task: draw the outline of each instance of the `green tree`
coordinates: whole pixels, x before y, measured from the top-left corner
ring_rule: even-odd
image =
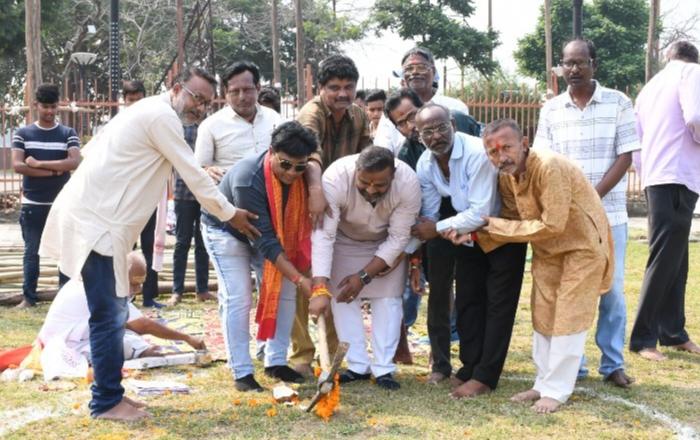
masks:
[[[378,31],[393,30],[404,39],[416,39],[423,46],[431,50],[436,58],[442,59],[453,58],[461,67],[472,67],[481,73],[487,75],[494,71],[497,65],[490,57],[491,52],[498,44],[498,36],[496,32],[481,32],[468,25],[466,20],[475,10],[472,0],[377,0],[373,9],[372,18]]]
[[[645,0],[595,0],[583,4],[583,37],[593,41],[597,50],[598,67],[595,77],[605,86],[622,90],[635,87],[644,82],[645,49],[649,6]],[[544,7],[542,7],[535,30],[519,40],[514,56],[521,72],[542,82],[546,82],[545,69]],[[562,45],[572,38],[572,8],[570,0],[552,0],[552,24],[553,60],[560,60]]]

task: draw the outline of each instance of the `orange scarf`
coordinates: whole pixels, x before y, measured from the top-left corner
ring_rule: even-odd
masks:
[[[287,202],[283,213],[283,192],[282,183],[275,177],[271,167],[271,155],[269,151],[264,158],[263,169],[269,210],[273,227],[287,257],[300,272],[306,272],[310,269],[311,255],[311,225],[307,201],[308,197],[306,185],[302,176],[294,181],[289,189]],[[261,290],[256,315],[256,321],[258,325],[257,340],[266,340],[274,337],[276,329],[276,320],[283,278],[282,274],[271,261],[266,259],[264,263]]]

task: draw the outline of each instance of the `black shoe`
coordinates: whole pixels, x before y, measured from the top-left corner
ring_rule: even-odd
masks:
[[[241,378],[235,380],[235,386],[236,390],[243,392],[250,391],[261,392],[265,390],[263,388],[255,379],[252,373]]]
[[[279,379],[284,382],[299,383],[304,383],[306,378],[291,368],[285,365],[282,366],[273,366],[265,368],[265,374],[270,377]]]
[[[387,373],[387,374],[380,376],[375,379],[378,386],[385,389],[390,390],[396,390],[400,388],[400,384],[393,377],[391,373]]]
[[[154,300],[152,301],[147,303],[145,302],[143,303],[143,307],[148,307],[157,309],[161,309],[166,307],[166,305],[158,302]]]
[[[347,383],[356,381],[361,380],[369,380],[371,376],[369,373],[365,374],[361,374],[354,372],[348,369],[339,375],[339,383]]]

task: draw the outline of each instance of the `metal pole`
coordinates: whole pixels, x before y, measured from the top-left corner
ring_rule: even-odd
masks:
[[[296,62],[297,84],[297,98],[298,106],[301,107],[306,102],[305,95],[304,55],[304,43],[303,20],[301,5],[301,0],[295,0],[295,15],[296,33]]]
[[[121,76],[119,46],[119,0],[111,0],[110,5],[110,63],[110,99],[114,102],[118,101],[118,97],[121,86]],[[112,117],[116,114],[117,110],[115,105],[111,110]]]
[[[492,0],[488,0],[488,19],[487,28],[490,33],[493,30],[492,21]],[[491,48],[489,51],[489,55],[490,59],[493,59],[493,51]]]
[[[580,38],[582,35],[582,10],[583,0],[573,0],[573,34],[574,38]]]
[[[277,88],[281,88],[281,78],[280,57],[279,50],[278,9],[277,0],[272,0],[271,18],[272,24],[271,29],[273,65],[273,87]]]

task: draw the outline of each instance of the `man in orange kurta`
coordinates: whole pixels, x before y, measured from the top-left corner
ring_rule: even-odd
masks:
[[[507,242],[530,242],[533,252],[532,265],[533,287],[531,298],[534,333],[533,356],[537,369],[537,377],[532,389],[514,396],[512,400],[522,402],[535,401],[534,408],[537,412],[546,413],[556,411],[562,403],[566,402],[573,390],[580,361],[583,354],[586,333],[593,321],[599,297],[610,288],[613,273],[612,244],[609,224],[599,196],[578,167],[564,156],[548,151],[529,150],[516,121],[506,119],[492,122],[484,131],[484,142],[489,159],[499,168],[499,191],[502,198],[501,218],[489,217],[484,229],[488,234],[479,234],[479,244],[486,250]]]

